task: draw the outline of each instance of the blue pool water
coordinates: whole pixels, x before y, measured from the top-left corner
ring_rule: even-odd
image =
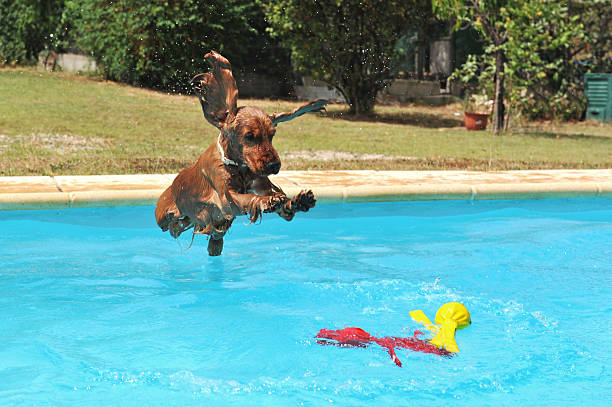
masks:
[[[261,224],[246,226],[246,219],[238,219],[229,233],[222,257],[208,258],[205,238],[197,236],[193,248],[186,250],[191,236],[184,235],[177,241],[157,229],[151,207],[0,212],[0,406],[86,405],[159,406],[282,406],[441,405],[464,406],[571,405],[608,406],[612,398],[610,382],[612,289],[612,199],[523,201],[382,203],[378,204],[322,205],[290,222],[268,215]],[[321,328],[360,327],[377,336],[407,336],[420,327],[409,318],[409,310],[423,309],[432,319],[438,306],[450,301],[462,301],[471,312],[473,324],[456,335],[460,353],[451,359],[400,349],[396,350],[404,366],[396,367],[381,347],[351,349],[317,345],[313,338]]]

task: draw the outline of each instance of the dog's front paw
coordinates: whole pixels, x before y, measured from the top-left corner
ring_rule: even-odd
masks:
[[[259,196],[252,199],[247,211],[249,215],[250,221],[253,223],[261,218],[262,213],[267,213],[274,212],[280,209],[285,202],[287,201],[287,197],[283,194],[277,194],[269,196]]]
[[[260,207],[263,212],[266,213],[274,212],[281,208],[282,205],[287,201],[287,197],[283,194],[276,194],[271,196],[261,197],[265,199],[263,199]]]
[[[311,190],[306,191],[302,191],[292,198],[292,209],[295,211],[300,211],[307,212],[311,208],[313,208],[316,204],[316,198]]]

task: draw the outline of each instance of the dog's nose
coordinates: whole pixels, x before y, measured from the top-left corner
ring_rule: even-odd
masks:
[[[281,162],[279,161],[275,161],[267,164],[266,168],[266,172],[269,174],[278,174],[279,171],[281,167]]]

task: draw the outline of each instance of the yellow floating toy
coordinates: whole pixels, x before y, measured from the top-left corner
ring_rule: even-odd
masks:
[[[435,318],[435,323],[440,325],[439,327],[431,322],[421,310],[410,311],[410,316],[416,321],[424,325],[426,329],[436,334],[434,338],[429,341],[432,345],[445,349],[450,352],[457,353],[459,350],[454,338],[456,330],[465,328],[471,324],[471,318],[469,312],[463,304],[456,302],[451,302],[445,304],[438,309]]]

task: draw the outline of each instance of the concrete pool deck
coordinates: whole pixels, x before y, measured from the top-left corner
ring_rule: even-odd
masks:
[[[508,199],[577,198],[612,198],[612,169],[592,170],[540,170],[483,172],[473,171],[285,171],[270,178],[289,195],[293,195],[303,189],[312,189],[321,203],[457,199],[462,200]],[[52,176],[34,176],[0,177],[0,210],[53,209],[80,207],[153,205],[163,190],[171,184],[176,174],[144,174],[138,175]]]

